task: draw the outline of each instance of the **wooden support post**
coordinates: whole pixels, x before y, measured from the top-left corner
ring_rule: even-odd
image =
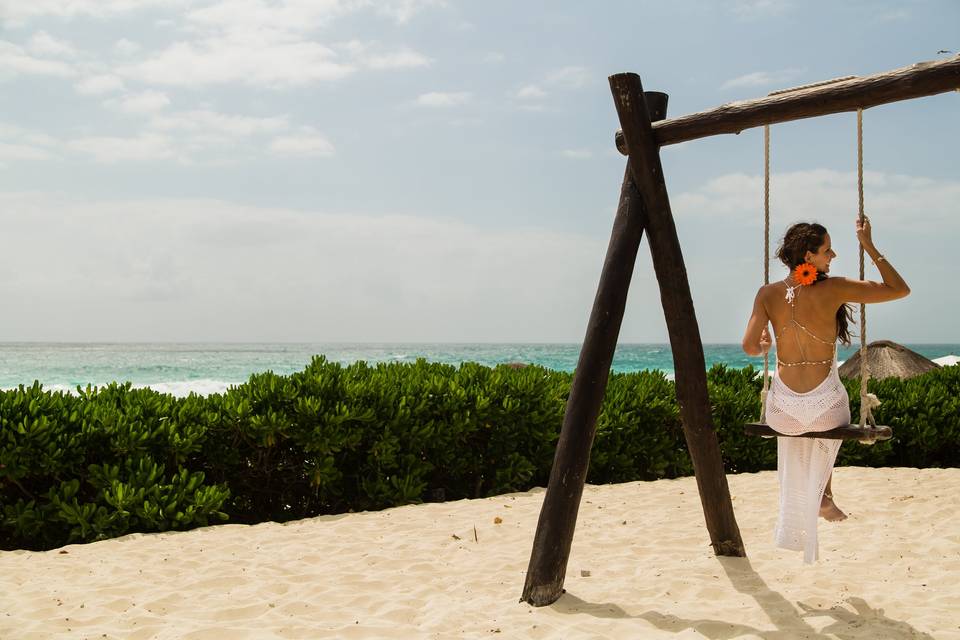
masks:
[[[685,436],[693,465],[711,544],[718,555],[746,556],[734,513],[717,437],[712,422],[707,386],[704,354],[682,254],[670,207],[659,154],[650,119],[644,105],[640,76],[628,73],[611,76],[609,82],[629,153],[629,166],[643,202],[647,234],[659,287],[674,359],[675,384]]]
[[[546,493],[540,514],[521,599],[535,606],[550,605],[561,596],[580,502],[589,465],[590,452],[622,321],[627,295],[644,226],[642,203],[627,166],[612,232],[583,345],[573,379]],[[667,95],[650,92],[651,119],[665,118]]]

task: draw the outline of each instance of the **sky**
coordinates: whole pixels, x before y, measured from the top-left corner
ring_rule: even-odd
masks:
[[[638,72],[645,88],[670,94],[668,116],[679,116],[793,86],[848,75],[870,75],[960,52],[960,3],[952,0],[814,2],[797,0],[639,1],[265,0],[0,0],[0,341],[449,342],[580,342],[583,338],[612,226],[625,162],[612,143],[617,121],[607,77],[624,71]],[[864,113],[866,205],[876,244],[912,287],[910,298],[868,308],[869,337],[907,343],[960,343],[954,262],[960,230],[960,92],[871,108]],[[762,283],[762,129],[666,146],[660,154],[704,342],[740,342],[757,287]],[[815,220],[828,226],[837,255],[832,274],[857,276],[855,113],[778,124],[772,131],[772,242],[794,221]],[[642,242],[619,341],[667,342],[667,333],[646,241]],[[786,274],[773,263],[772,278]]]

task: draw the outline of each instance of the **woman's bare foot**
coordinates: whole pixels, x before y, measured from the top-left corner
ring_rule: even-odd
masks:
[[[847,519],[847,515],[837,507],[832,498],[831,494],[825,493],[822,498],[819,511],[819,515],[828,521],[837,522]]]

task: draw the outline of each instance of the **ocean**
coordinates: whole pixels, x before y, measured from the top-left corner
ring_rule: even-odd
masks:
[[[114,381],[129,382],[138,387],[148,386],[159,391],[180,396],[195,392],[202,395],[221,392],[248,379],[251,374],[269,370],[283,375],[302,370],[314,355],[324,355],[331,361],[349,364],[357,361],[378,362],[414,362],[418,358],[457,365],[468,360],[490,366],[512,362],[533,363],[557,370],[573,371],[580,353],[580,344],[414,344],[392,343],[376,344],[210,343],[127,343],[107,344],[85,343],[0,343],[0,388],[7,389],[39,381],[46,389],[71,391],[78,386],[100,386]],[[672,355],[668,344],[624,344],[617,347],[612,367],[618,373],[650,369],[663,371],[669,377],[673,376]],[[738,368],[750,365],[762,368],[762,359],[745,356],[738,344],[704,344],[706,367],[719,363]],[[959,344],[906,344],[909,348],[931,359],[960,353]],[[846,359],[856,351],[856,347],[839,349],[839,359]]]

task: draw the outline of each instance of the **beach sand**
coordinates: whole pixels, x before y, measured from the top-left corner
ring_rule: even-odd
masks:
[[[224,525],[180,533],[138,535],[44,552],[0,552],[0,638],[7,640],[63,638],[147,639],[334,638],[762,638],[766,639],[827,638],[857,639],[960,638],[960,470],[838,468],[833,485],[838,504],[851,515],[845,523],[820,522],[820,562],[804,566],[801,554],[774,549],[771,543],[777,500],[775,472],[729,476],[736,513],[750,559],[718,559],[710,550],[694,478],[585,487],[562,599],[551,606],[538,608],[518,603],[544,490],[481,499],[409,506],[382,511],[320,517],[284,524]]]

